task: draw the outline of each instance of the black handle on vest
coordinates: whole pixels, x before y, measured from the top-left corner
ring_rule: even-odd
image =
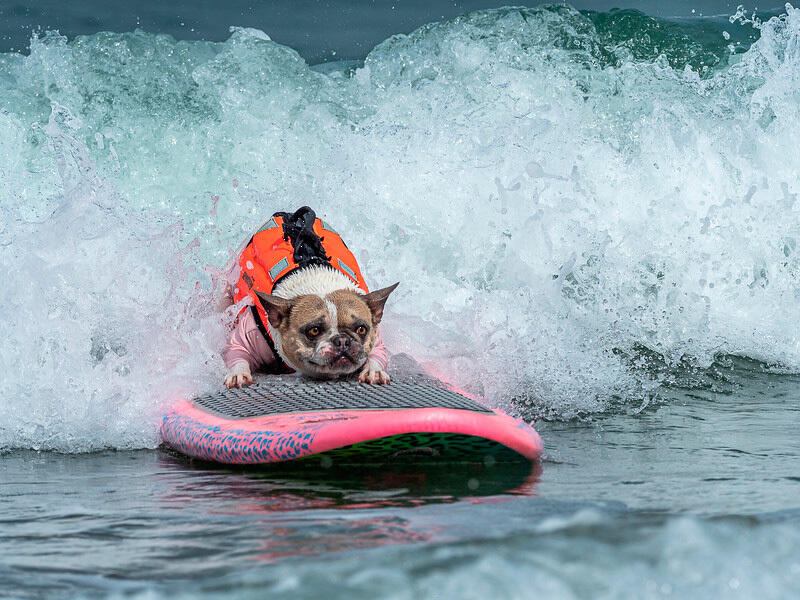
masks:
[[[316,214],[309,206],[303,206],[292,214],[284,212],[277,212],[273,216],[283,218],[283,224],[284,240],[289,240],[293,248],[293,259],[300,268],[313,264],[330,264],[330,257],[327,256],[320,237],[314,232],[313,227],[316,220]]]

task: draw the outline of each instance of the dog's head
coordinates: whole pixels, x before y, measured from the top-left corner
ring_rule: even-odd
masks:
[[[287,299],[256,292],[268,316],[276,347],[284,360],[292,367],[306,375],[319,378],[334,378],[354,373],[364,365],[375,344],[377,329],[382,317],[385,302],[398,283],[365,295],[344,288],[324,295],[306,294]]]

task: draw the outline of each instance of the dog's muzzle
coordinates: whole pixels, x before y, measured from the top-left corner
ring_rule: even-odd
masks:
[[[322,367],[345,368],[363,362],[364,354],[362,345],[345,334],[337,334],[330,339],[323,342],[314,354],[310,361],[312,363]]]

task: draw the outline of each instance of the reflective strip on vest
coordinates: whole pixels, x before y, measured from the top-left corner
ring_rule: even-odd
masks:
[[[277,263],[269,269],[269,275],[273,282],[275,281],[282,271],[289,267],[289,263],[287,258],[283,258]]]
[[[329,224],[322,220],[320,220],[323,229],[327,230],[338,235],[338,232],[332,228]]]
[[[353,270],[346,265],[341,259],[338,259],[338,262],[340,269],[344,270],[357,284],[358,280]]]
[[[278,226],[274,219],[275,218],[270,218],[259,230],[257,233],[273,228],[277,228]]]

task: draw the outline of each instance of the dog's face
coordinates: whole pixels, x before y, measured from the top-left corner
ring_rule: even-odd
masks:
[[[377,327],[381,320],[385,301],[398,284],[364,295],[345,289],[337,290],[322,297],[314,294],[301,295],[289,300],[256,292],[266,311],[273,331],[279,334],[273,337],[276,347],[290,365],[306,375],[319,378],[335,378],[353,373],[363,367],[375,343]]]

